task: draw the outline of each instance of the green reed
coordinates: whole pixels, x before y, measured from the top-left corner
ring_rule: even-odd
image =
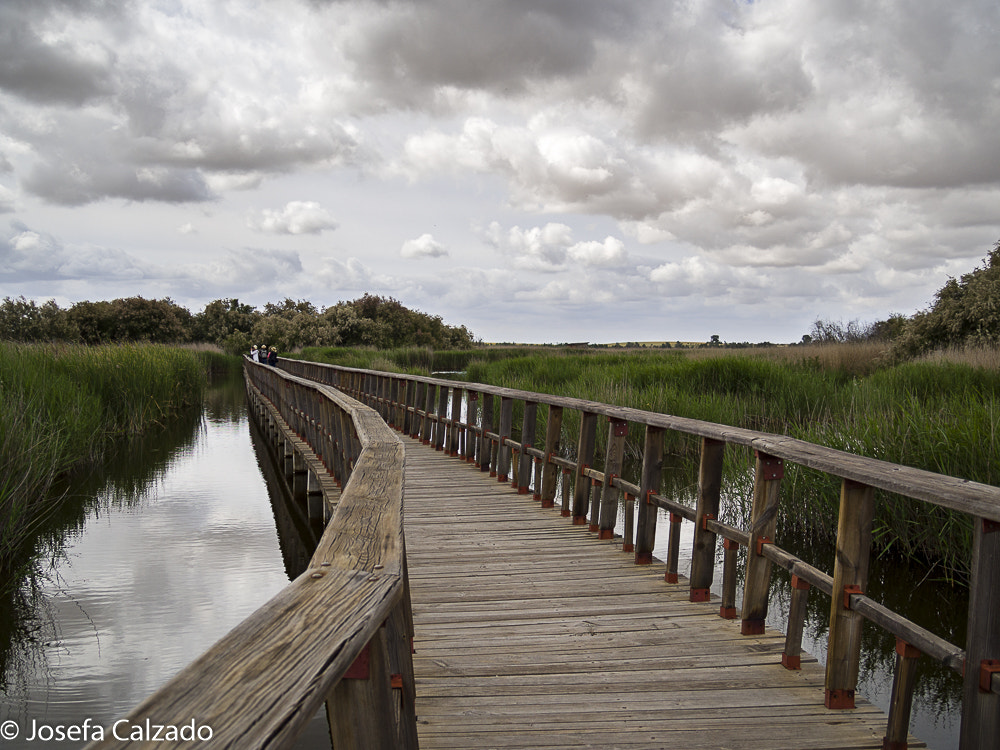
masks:
[[[849,367],[828,364],[847,361],[840,350],[835,358],[814,356],[776,357],[773,352],[689,356],[682,353],[638,352],[620,354],[541,352],[498,362],[470,362],[469,381],[575,397],[785,435],[871,457],[994,485],[999,483],[997,423],[1000,412],[1000,371],[947,361],[926,361],[898,364],[849,361]],[[968,572],[972,520],[963,514],[888,493],[879,493],[874,531],[878,552],[921,560],[940,567],[942,576],[963,578]],[[783,528],[818,539],[829,539],[835,532],[841,480],[794,465],[786,469]],[[752,494],[748,481],[752,458],[748,451],[732,450],[726,465],[730,496],[746,503]],[[697,442],[679,434],[667,434],[667,451],[696,461]],[[633,427],[628,444],[635,458],[641,443],[641,430]],[[575,435],[574,415],[567,415],[567,436]]]
[[[997,425],[1000,414],[1000,359],[995,352],[953,352],[905,363],[891,361],[884,345],[861,343],[759,349],[616,350],[533,347],[486,347],[447,353],[415,348],[380,351],[357,349],[306,350],[302,357],[347,366],[427,375],[434,371],[465,371],[466,381],[585,399],[794,437],[849,452],[989,484],[1000,484]],[[921,560],[938,567],[945,578],[966,576],[971,548],[971,518],[929,504],[879,492],[873,533],[879,553]],[[840,479],[797,466],[787,466],[784,485],[783,528],[812,539],[829,540],[836,531]],[[727,454],[727,480],[731,497],[745,505],[752,495],[751,452],[734,448]],[[666,434],[666,450],[677,459],[697,462],[698,441],[676,432]],[[631,426],[626,455],[638,460],[642,444],[642,426]],[[566,441],[572,443],[579,428],[579,415],[569,411],[563,416]],[[605,436],[598,431],[599,452]],[[733,512],[749,513],[747,506]]]
[[[207,382],[205,357],[194,352],[154,345],[115,345],[92,347],[69,345],[26,345],[0,342],[0,460],[4,466],[0,478],[0,569],[8,580],[16,579],[15,571],[29,565],[31,539],[60,501],[49,494],[55,480],[99,461],[110,444],[162,424],[181,409],[199,402]]]

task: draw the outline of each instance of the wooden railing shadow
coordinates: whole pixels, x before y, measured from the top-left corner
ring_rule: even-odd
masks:
[[[248,396],[286,452],[308,472],[311,493],[323,495],[328,524],[306,571],[107,731],[103,740],[87,746],[94,748],[139,747],[286,748],[290,745],[325,702],[334,748],[417,748],[412,661],[412,626],[406,570],[402,499],[404,454],[401,441],[376,412],[332,388],[247,360],[245,364]],[[149,734],[157,726],[161,740],[172,732],[181,738],[173,742],[156,741]]]
[[[525,493],[532,491],[543,507],[555,505],[558,472],[564,472],[562,514],[606,539],[612,539],[619,502],[626,508],[623,550],[634,553],[636,565],[652,563],[658,509],[670,512],[670,530],[665,576],[667,582],[678,582],[679,529],[684,520],[695,524],[689,600],[709,602],[719,540],[724,548],[720,616],[741,619],[742,634],[762,633],[768,609],[770,573],[774,564],[790,573],[792,593],[782,665],[798,669],[807,598],[814,587],[831,599],[824,702],[829,709],[853,709],[859,673],[862,624],[867,621],[897,637],[893,691],[883,748],[906,748],[918,658],[925,655],[964,675],[961,733],[962,750],[994,750],[1000,746],[1000,488],[870,459],[783,436],[594,402],[464,382],[371,371],[282,359],[281,366],[306,378],[335,387],[374,407],[394,427],[451,455],[467,460]],[[973,516],[974,541],[965,651],[866,596],[876,488]],[[831,575],[810,565],[776,545],[781,482],[786,461],[832,475],[842,480],[834,569]],[[701,441],[697,503],[694,509],[660,494],[665,431],[678,431]],[[726,446],[743,446],[754,451],[755,463],[750,528],[737,528],[719,520]],[[631,424],[644,428],[641,475],[631,482],[621,476],[626,438]],[[563,414],[570,409],[579,413],[579,435],[569,451],[561,450]],[[741,611],[737,614],[737,551],[747,550]],[[600,417],[608,420],[605,456],[595,457]],[[519,439],[513,440],[515,404],[522,417]],[[538,405],[546,406],[545,425],[539,430]],[[593,469],[597,457],[603,470]]]

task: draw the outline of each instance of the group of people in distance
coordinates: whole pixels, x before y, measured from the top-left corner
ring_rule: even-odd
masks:
[[[251,357],[253,361],[273,366],[276,365],[277,355],[276,349],[273,345],[269,350],[264,344],[259,349],[255,344],[251,350]]]

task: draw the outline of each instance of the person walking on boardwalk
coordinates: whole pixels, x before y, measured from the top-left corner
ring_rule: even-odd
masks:
[[[251,352],[251,357],[254,362],[259,362],[259,351],[257,346],[253,344]]]
[[[277,357],[276,348],[273,346],[271,346],[269,351],[267,354],[267,363],[271,366],[276,366],[277,361]]]

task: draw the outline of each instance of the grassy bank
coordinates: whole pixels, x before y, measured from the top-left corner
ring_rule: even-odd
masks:
[[[907,363],[894,363],[877,343],[733,350],[726,349],[605,351],[589,349],[511,348],[425,354],[418,351],[334,350],[335,356],[326,360],[318,350],[303,355],[348,366],[429,374],[431,370],[464,370],[469,381],[546,393],[564,395],[791,436],[862,455],[989,484],[1000,484],[996,427],[1000,413],[1000,358],[990,350],[951,351]],[[874,533],[880,553],[925,560],[947,577],[967,574],[971,539],[971,518],[887,493],[879,493]],[[783,529],[827,540],[836,528],[839,482],[835,478],[797,467],[788,467],[783,493]],[[741,484],[748,476],[749,454],[733,449],[728,457],[728,473],[737,496],[750,497]],[[675,433],[667,436],[669,452],[680,460],[696,459],[697,442]],[[629,448],[635,456],[641,445],[641,432],[633,430]],[[566,435],[575,435],[574,415],[567,414]],[[449,356],[445,367],[438,354]]]
[[[180,410],[200,402],[213,355],[155,345],[119,345],[92,347],[68,345],[25,345],[0,342],[0,460],[4,466],[0,479],[0,569],[5,580],[14,581],[31,560],[31,539],[59,501],[49,493],[55,479],[95,464],[114,441],[124,439],[160,425]]]

